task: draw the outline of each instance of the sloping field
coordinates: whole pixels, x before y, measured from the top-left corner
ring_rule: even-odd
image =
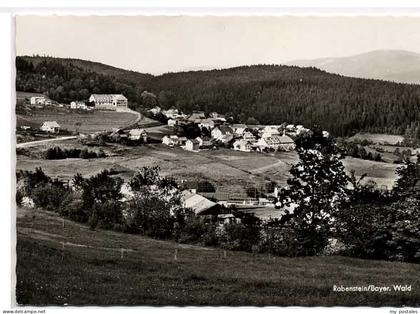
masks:
[[[298,160],[295,152],[273,154],[247,153],[224,149],[202,151],[198,153],[186,151],[180,148],[172,148],[159,144],[149,144],[144,146],[132,147],[111,146],[103,148],[109,157],[91,160],[77,159],[53,160],[48,161],[21,155],[17,156],[17,170],[33,170],[37,167],[41,167],[49,175],[59,175],[65,177],[73,177],[76,172],[89,176],[102,170],[113,168],[122,172],[123,178],[130,178],[132,174],[145,166],[151,166],[158,165],[161,169],[161,173],[166,176],[174,176],[179,179],[203,181],[208,180],[214,184],[218,192],[244,194],[246,186],[263,186],[267,180],[272,180],[281,185],[285,185],[288,178],[290,166]],[[376,181],[379,186],[384,185],[391,189],[395,179],[395,169],[399,166],[394,164],[364,160],[347,157],[343,162],[348,173],[354,169],[358,177],[367,172],[368,176],[365,181],[371,179]],[[76,141],[71,142],[55,143],[41,146],[32,150],[42,150],[46,148],[59,145],[64,148],[81,147]]]
[[[360,141],[367,140],[372,142],[376,144],[389,144],[394,145],[398,143],[399,142],[403,141],[403,136],[397,135],[382,134],[368,133],[357,133],[357,134],[350,138],[350,140],[355,140]]]
[[[225,258],[222,250],[155,240],[140,236],[100,230],[94,230],[40,210],[28,211],[17,209],[17,238],[16,295],[18,303],[24,305],[234,305],[367,306],[415,306],[420,304],[420,265],[366,260],[335,256],[296,258],[271,257],[267,255],[228,251]],[[376,292],[333,292],[333,285],[354,286],[390,286],[392,291],[382,293]],[[397,292],[392,289],[393,284],[411,285],[411,292]],[[178,252],[176,261],[174,257],[175,248]]]
[[[81,113],[61,108],[52,108],[50,109],[43,109],[31,110],[31,112],[24,115],[17,115],[17,125],[24,125],[28,121],[39,126],[41,126],[44,121],[57,121],[62,128],[72,131],[87,132],[94,132],[110,130],[116,127],[122,127],[127,126],[135,122],[137,118],[136,114],[128,112],[95,111],[91,112]],[[80,122],[80,126],[75,124]]]
[[[396,177],[395,171],[400,166],[397,164],[385,163],[359,159],[351,157],[346,157],[343,161],[347,173],[350,174],[350,170],[354,170],[357,177],[361,176],[365,173],[367,173],[367,177],[361,182],[365,184],[368,180],[372,180],[376,182],[380,186],[386,186],[389,190],[393,187]]]

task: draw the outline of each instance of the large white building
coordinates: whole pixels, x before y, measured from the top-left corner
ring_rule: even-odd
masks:
[[[128,100],[124,95],[120,94],[92,94],[89,99],[89,102],[91,102],[95,104],[95,109],[102,110],[123,111],[127,111],[128,107]]]

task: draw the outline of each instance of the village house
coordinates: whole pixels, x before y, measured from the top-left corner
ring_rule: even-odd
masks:
[[[95,109],[100,110],[124,111],[128,111],[128,101],[126,97],[124,95],[120,94],[92,94],[89,99],[89,102],[94,103],[95,107]]]
[[[161,108],[159,106],[155,106],[154,108],[148,110],[148,112],[153,113],[151,114],[155,115],[161,112]]]
[[[261,132],[261,136],[262,138],[266,138],[277,135],[280,135],[279,128],[279,126],[273,125],[268,125],[263,128]]]
[[[181,194],[181,200],[185,208],[187,208],[193,211],[196,215],[200,215],[200,216],[212,214],[212,209],[213,209],[218,206],[217,205],[216,203],[211,201],[199,194],[197,194],[195,190],[184,190]]]
[[[162,143],[171,147],[178,145],[179,141],[178,136],[176,135],[171,135],[169,136],[164,136],[162,139]]]
[[[236,140],[233,144],[233,149],[236,150],[240,151],[249,152],[251,151],[252,147],[251,143],[243,139],[238,139],[240,140]]]
[[[241,219],[240,218],[236,218],[232,213],[227,213],[229,214],[218,214],[217,217],[217,221],[219,225],[224,225],[228,224],[241,223]]]
[[[257,142],[256,141],[256,137],[249,131],[245,131],[242,136],[243,139],[251,143]]]
[[[178,137],[178,145],[183,146],[185,145],[188,139],[185,137]]]
[[[205,136],[203,137],[197,137],[196,139],[199,143],[199,147],[202,148],[208,148],[212,146],[212,143],[211,138]]]
[[[228,135],[233,136],[234,132],[229,126],[224,125],[220,125],[220,126],[214,128],[211,132],[212,139],[213,138],[217,140],[221,140],[222,138],[223,137]]]
[[[195,139],[188,139],[185,144],[185,150],[192,151],[199,151],[199,142]]]
[[[270,137],[263,137],[258,140],[256,144],[256,145],[261,151],[267,148],[273,149],[274,150],[289,151],[294,150],[296,146],[293,140],[293,139],[286,135],[278,136],[279,135],[274,135]]]
[[[70,109],[75,109],[88,110],[91,108],[89,107],[84,103],[86,102],[80,101],[72,101],[70,104]]]
[[[45,132],[52,133],[59,133],[60,129],[60,125],[55,121],[45,121],[40,128],[40,130]]]
[[[46,98],[43,96],[32,96],[34,97],[30,97],[30,104],[33,105],[45,105],[46,103]]]
[[[129,132],[129,139],[134,140],[143,140],[143,143],[147,143],[148,135],[145,129],[131,129]]]
[[[248,127],[244,124],[234,124],[230,127],[233,129],[235,135],[237,135],[242,136],[245,131],[247,128]]]
[[[200,121],[198,125],[200,128],[204,128],[202,127],[209,129],[209,130],[214,128],[215,126],[215,122],[211,119],[204,119],[200,120]]]
[[[179,112],[178,109],[174,108],[171,108],[167,110],[163,110],[161,111],[164,116],[169,119],[175,119],[179,116]]]
[[[192,122],[196,123],[200,123],[201,120],[206,119],[205,113],[202,111],[193,111],[193,113],[188,116],[187,119]]]
[[[178,123],[178,121],[174,119],[169,119],[167,122],[168,126],[173,127],[175,127]]]

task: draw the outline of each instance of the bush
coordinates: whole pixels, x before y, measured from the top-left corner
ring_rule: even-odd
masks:
[[[62,185],[58,183],[50,183],[50,184],[38,186],[32,190],[30,195],[34,202],[35,206],[46,210],[55,211],[59,212],[59,210],[63,201],[63,196],[67,193],[67,189]]]
[[[21,206],[23,198],[23,195],[21,191],[17,191],[16,194],[16,202],[17,206]]]
[[[88,222],[89,216],[89,209],[85,208],[80,194],[76,193],[67,193],[62,202],[60,208],[60,215],[67,217],[72,220],[77,222],[84,223]]]
[[[126,221],[128,230],[131,232],[144,234],[155,238],[162,239],[169,238],[173,235],[174,219],[171,213],[171,208],[169,204],[162,199],[154,196],[146,197],[136,196],[129,202],[127,210]]]
[[[253,226],[247,225],[240,223],[226,224],[221,231],[219,242],[222,246],[224,248],[231,250],[240,250],[245,251],[252,252],[254,246],[260,242],[260,230],[259,226]]]
[[[81,158],[85,159],[94,158],[101,158],[106,157],[105,151],[101,150],[97,153],[94,151],[92,151],[85,149],[82,150],[74,148],[70,149],[62,149],[59,147],[54,147],[46,150],[42,153],[43,158],[49,160],[63,159],[70,158]]]
[[[410,262],[420,262],[420,201],[410,198],[387,205],[364,204],[351,207],[341,213],[337,222],[337,237],[342,241],[345,246],[345,254],[350,256],[363,258],[392,260]]]

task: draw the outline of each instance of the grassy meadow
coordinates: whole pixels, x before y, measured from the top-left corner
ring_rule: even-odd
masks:
[[[87,227],[61,218],[54,214],[38,210],[26,210],[17,208],[17,260],[16,273],[17,277],[16,294],[18,304],[25,305],[230,305],[253,305],[350,306],[415,306],[420,304],[420,265],[413,264],[366,260],[334,256],[295,258],[286,258],[240,252],[224,251],[220,249],[202,247],[155,240],[140,236],[101,230],[91,230]],[[333,292],[333,285],[353,286],[370,285],[389,286],[395,284],[412,285],[412,292]],[[175,249],[179,250],[175,259]]]
[[[96,132],[110,130],[115,127],[122,127],[127,126],[135,122],[137,118],[137,115],[129,112],[95,111],[89,112],[83,112],[73,111],[69,109],[61,108],[50,108],[46,109],[33,109],[29,112],[23,115],[17,115],[17,125],[26,125],[28,120],[33,124],[41,125],[45,121],[57,121],[61,128],[71,131],[88,132]],[[80,127],[75,125],[76,121],[80,123]]]

